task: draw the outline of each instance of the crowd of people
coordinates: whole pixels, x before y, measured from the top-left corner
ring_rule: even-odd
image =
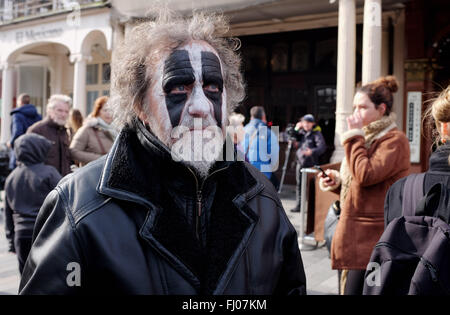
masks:
[[[10,113],[13,117],[11,127],[12,133],[11,140],[6,144],[11,148],[9,168],[11,172],[6,179],[4,187],[5,193],[5,232],[8,245],[8,251],[17,254],[21,274],[31,247],[34,225],[40,208],[49,192],[54,189],[61,178],[70,173],[75,169],[106,154],[111,147],[117,133],[111,125],[112,121],[110,111],[106,105],[107,97],[102,97],[96,100],[93,112],[83,121],[83,117],[80,111],[72,108],[72,101],[70,97],[65,95],[51,95],[46,107],[47,113],[44,119],[38,113],[35,106],[30,103],[30,96],[24,93],[19,96],[17,102],[17,108]],[[86,134],[86,130],[91,130],[93,134]]]
[[[6,235],[10,245],[9,250],[17,254],[21,276],[20,293],[25,294],[248,294],[306,295],[306,278],[296,232],[285,213],[277,192],[278,180],[274,174],[279,164],[278,135],[270,128],[264,108],[256,105],[249,110],[249,122],[244,126],[245,116],[234,111],[244,97],[244,84],[240,69],[240,59],[232,41],[225,39],[227,25],[221,16],[197,12],[190,19],[168,12],[164,12],[153,21],[141,23],[130,29],[114,55],[111,82],[111,98],[104,96],[95,101],[92,112],[85,119],[72,105],[71,97],[53,94],[48,101],[46,117],[42,119],[26,94],[20,95],[16,109],[12,111],[11,172],[5,183]],[[401,215],[403,184],[410,171],[410,152],[408,140],[396,124],[393,109],[393,94],[399,89],[395,77],[386,76],[359,87],[354,97],[352,115],[347,118],[348,131],[339,137],[346,154],[339,171],[329,169],[318,175],[321,190],[335,192],[340,200],[341,213],[331,247],[331,268],[338,270],[342,294],[362,295],[368,265],[373,250],[389,222]],[[429,114],[437,130],[437,149],[431,156],[423,187],[425,192],[437,182],[449,184],[450,86],[432,104]],[[291,135],[296,150],[297,200],[293,212],[300,212],[301,168],[315,166],[327,147],[313,114],[301,116]],[[213,153],[214,159],[191,160],[198,146],[185,139],[210,127],[219,132],[221,140],[205,142]],[[227,134],[234,145],[234,160],[221,159]],[[68,284],[66,277],[68,265],[78,264],[81,278]],[[181,155],[174,155],[174,149],[182,147]],[[173,137],[180,129],[183,137]],[[230,134],[227,125],[234,127]]]

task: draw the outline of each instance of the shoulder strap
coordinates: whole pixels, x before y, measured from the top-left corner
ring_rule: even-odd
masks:
[[[97,128],[93,128],[95,136],[96,136],[97,140],[102,151],[102,155],[106,154],[107,152],[104,147],[102,143],[100,138],[99,137]]]
[[[407,177],[404,186],[403,190],[402,207],[402,216],[414,216],[417,206],[418,202],[422,199],[424,195],[423,190],[425,173],[421,173],[419,174],[412,174]]]

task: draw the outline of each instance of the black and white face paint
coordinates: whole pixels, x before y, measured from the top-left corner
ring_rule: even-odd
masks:
[[[213,161],[204,157],[204,147],[222,147],[225,133],[226,109],[226,89],[224,88],[222,66],[218,55],[210,45],[202,41],[193,41],[167,55],[159,64],[157,70],[158,74],[156,80],[154,80],[147,96],[148,109],[147,116],[150,127],[157,137],[173,151],[181,148],[181,159],[196,166],[201,165],[202,170],[197,169],[201,174],[207,172]],[[194,141],[200,133],[202,141]]]

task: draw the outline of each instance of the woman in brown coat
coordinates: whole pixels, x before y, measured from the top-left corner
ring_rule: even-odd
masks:
[[[82,127],[76,132],[70,145],[70,150],[73,159],[79,162],[81,166],[85,165],[90,162],[97,159],[109,151],[117,134],[113,127],[110,125],[112,121],[112,115],[107,105],[108,97],[104,96],[99,98],[95,101],[94,108],[91,114],[85,121]]]
[[[341,215],[332,241],[331,252],[332,268],[342,270],[341,293],[353,295],[362,293],[365,269],[369,261],[372,250],[384,230],[384,202],[387,191],[391,185],[399,179],[408,175],[410,166],[410,154],[408,141],[404,133],[398,130],[395,121],[395,114],[391,113],[393,100],[392,94],[398,90],[397,80],[390,75],[379,79],[360,88],[355,94],[353,107],[355,112],[347,119],[348,131],[341,136],[341,141],[345,151],[345,158],[341,165],[340,173],[331,169],[326,171],[327,177],[319,174],[321,190],[328,190],[340,193]]]

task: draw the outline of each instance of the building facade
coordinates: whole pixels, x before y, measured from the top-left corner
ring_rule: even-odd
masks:
[[[241,49],[248,96],[238,111],[249,117],[250,106],[264,105],[271,121],[282,130],[306,113],[313,113],[322,126],[330,149],[328,159],[339,161],[344,156],[339,144],[339,137],[346,129],[345,118],[352,113],[352,102],[356,84],[368,82],[382,75],[393,74],[399,79],[400,89],[395,95],[394,106],[399,127],[407,133],[411,143],[413,170],[426,169],[432,141],[421,128],[421,113],[425,110],[424,102],[449,83],[450,24],[448,18],[450,10],[447,0],[230,0],[191,1],[171,0],[168,5],[186,14],[193,9],[219,10],[229,17],[231,24],[230,35],[241,39]],[[18,1],[2,0],[0,4],[0,66],[2,70],[1,85],[1,142],[8,141],[10,133],[10,110],[15,107],[15,99],[21,93],[28,93],[40,112],[45,114],[46,101],[51,94],[62,93],[73,97],[74,107],[80,109],[85,116],[89,113],[96,97],[109,94],[110,61],[116,43],[125,36],[128,25],[147,14],[151,8],[148,1],[141,0],[129,1],[118,0],[108,1],[22,0]]]

